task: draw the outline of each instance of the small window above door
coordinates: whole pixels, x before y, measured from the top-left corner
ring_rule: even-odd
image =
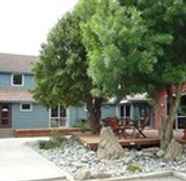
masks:
[[[11,81],[11,85],[14,86],[23,86],[24,84],[24,75],[19,73],[14,73],[16,74],[12,74]]]

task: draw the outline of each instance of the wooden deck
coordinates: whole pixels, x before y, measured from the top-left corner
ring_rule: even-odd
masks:
[[[148,138],[141,138],[143,137],[137,138],[130,138],[132,137],[124,138],[118,138],[119,143],[124,147],[136,147],[134,148],[146,147],[159,146],[160,144],[160,139],[159,134],[157,130],[145,130],[144,132],[147,137]],[[80,138],[80,140],[82,143],[83,144],[91,149],[95,150],[97,147],[99,143],[100,139],[99,135],[95,136],[97,135],[86,134],[82,134],[77,136],[81,137]],[[181,131],[178,135],[178,133],[176,133],[176,137],[179,142],[183,144],[186,144],[186,140],[182,140],[181,138],[182,134]]]
[[[48,129],[16,129],[15,132],[15,137],[33,137],[46,136],[50,136],[52,132],[56,131],[62,134],[66,135],[70,135],[74,133],[79,133],[80,131],[80,129],[78,128],[50,128]]]

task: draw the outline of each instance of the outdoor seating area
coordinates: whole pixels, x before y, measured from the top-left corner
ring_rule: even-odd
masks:
[[[160,140],[159,131],[154,129],[145,129],[144,128],[143,133],[146,137],[143,137],[142,135],[139,137],[134,137],[133,134],[133,129],[127,129],[127,137],[125,137],[118,135],[118,140],[121,145],[128,148],[130,147],[137,148],[150,147],[159,146],[160,144]],[[77,133],[72,133],[72,135],[78,136],[82,144],[93,150],[96,150],[98,145],[100,141],[100,135],[96,135],[89,133],[83,133],[75,132]],[[174,133],[177,140],[179,142],[182,144],[186,144],[186,140],[182,139],[183,137],[183,132],[181,131],[177,132],[176,130]]]
[[[159,146],[160,142],[159,134],[158,130],[154,130],[150,129],[152,130],[143,130],[143,134],[147,136],[145,138],[141,136],[142,137],[135,138],[137,137],[130,136],[133,134],[133,130],[127,130],[127,134],[128,138],[119,136],[118,139],[119,143],[124,147],[136,147],[136,148],[140,147],[144,147]],[[82,144],[93,150],[96,150],[98,145],[100,141],[100,136],[98,135],[89,134],[83,133],[81,134],[75,133],[72,135],[78,135],[79,138]]]
[[[128,118],[120,120],[115,117],[110,117],[103,120],[103,125],[106,126],[110,126],[113,131],[117,137],[118,136],[120,138],[140,138],[140,137],[144,138],[148,137],[144,134],[144,130],[145,128],[148,124],[148,117],[145,117],[145,118],[138,121],[135,121]]]

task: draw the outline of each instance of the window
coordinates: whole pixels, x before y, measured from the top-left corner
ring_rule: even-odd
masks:
[[[51,108],[50,108],[49,112],[50,124],[49,122],[50,126],[51,127],[57,127],[66,126],[66,109],[62,106],[58,105],[60,106],[58,106]]]
[[[21,104],[20,107],[20,111],[23,112],[31,112],[32,110],[32,104]]]
[[[60,106],[60,117],[66,117],[66,109],[62,106]]]
[[[126,118],[130,118],[130,110],[131,108],[129,104],[125,104],[127,105],[121,105],[120,108],[120,117],[126,119]]]
[[[11,84],[13,86],[23,86],[24,84],[24,79],[23,74],[14,74],[12,75]]]
[[[58,106],[56,107],[51,108],[51,117],[53,118],[57,118],[58,116]]]
[[[51,109],[50,113],[51,111],[50,116],[52,118],[59,118],[66,117],[66,109],[62,106],[58,106],[51,108]]]

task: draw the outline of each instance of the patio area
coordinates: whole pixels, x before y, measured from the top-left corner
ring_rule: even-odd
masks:
[[[142,136],[138,138],[132,137],[125,138],[123,137],[118,137],[119,143],[124,147],[134,147],[138,148],[143,147],[148,147],[159,146],[160,142],[159,131],[157,130],[151,129],[147,129],[142,132],[146,135],[146,138],[142,137]],[[100,139],[99,135],[95,135],[88,133],[74,133],[73,135],[79,136],[81,143],[86,146],[93,150],[95,150],[96,149],[98,144],[99,144]],[[178,141],[183,144],[186,144],[186,140],[184,140],[182,139],[183,133],[183,131],[179,130],[181,131],[175,131],[175,135]],[[131,131],[132,130],[128,130],[129,134]]]

